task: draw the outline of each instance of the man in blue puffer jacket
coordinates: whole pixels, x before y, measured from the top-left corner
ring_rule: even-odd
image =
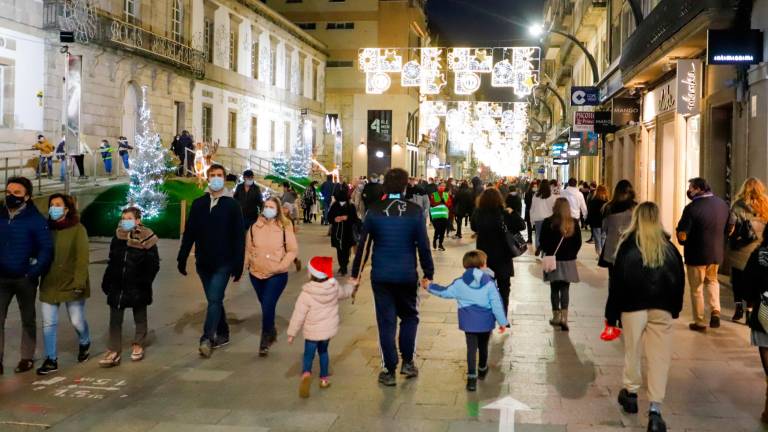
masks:
[[[395,373],[398,363],[396,339],[398,316],[400,320],[400,333],[398,343],[402,358],[401,374],[408,378],[419,376],[414,361],[416,335],[419,320],[417,305],[418,290],[417,253],[425,280],[432,280],[434,269],[426,228],[424,212],[420,206],[406,200],[405,194],[408,182],[408,173],[400,168],[388,170],[383,185],[385,197],[368,208],[363,224],[360,240],[352,267],[350,284],[358,285],[362,259],[366,252],[368,241],[372,243],[372,264],[371,277],[379,335],[379,341],[385,369],[379,374],[379,382],[387,387],[396,385]]]
[[[475,392],[478,378],[484,379],[488,371],[488,343],[496,322],[500,325],[500,331],[503,332],[508,323],[501,298],[491,270],[487,268],[487,256],[483,251],[473,250],[465,254],[463,258],[464,274],[446,287],[433,283],[425,286],[432,295],[448,299],[456,299],[458,304],[458,320],[460,330],[465,331],[467,346],[468,376],[466,389]],[[479,350],[479,367],[477,367],[477,356]]]
[[[21,314],[22,328],[21,359],[15,371],[21,373],[32,369],[36,340],[35,300],[39,276],[47,271],[52,261],[53,251],[53,240],[46,221],[31,202],[32,184],[29,179],[22,177],[13,177],[6,180],[5,203],[0,209],[0,374],[4,373],[2,363],[4,348],[4,332],[6,316],[11,300],[16,296]]]

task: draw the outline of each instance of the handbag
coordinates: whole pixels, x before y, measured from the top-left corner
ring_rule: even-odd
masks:
[[[519,233],[510,232],[502,219],[502,230],[504,234],[505,240],[513,258],[518,257],[526,253],[527,249],[527,243],[523,236]]]
[[[739,216],[736,221],[733,232],[729,237],[729,242],[731,249],[736,250],[740,249],[754,242],[758,239],[757,235],[749,218],[741,216]]]
[[[564,239],[564,235],[558,244],[558,245],[553,254],[542,257],[542,268],[544,273],[549,273],[555,271],[557,267],[556,264],[556,255]]]
[[[759,306],[757,312],[757,319],[759,323],[762,328],[762,331],[768,333],[768,291],[761,293]]]

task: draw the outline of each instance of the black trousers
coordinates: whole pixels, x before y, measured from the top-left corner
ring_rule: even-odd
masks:
[[[530,211],[526,211],[525,219],[527,232],[527,239],[530,244],[533,240],[533,233],[534,225],[530,218]]]
[[[467,349],[468,376],[473,378],[477,377],[477,373],[478,363],[477,358],[479,352],[479,369],[486,369],[488,360],[488,348],[491,332],[475,333],[469,332],[465,332]]]
[[[731,283],[733,291],[734,301],[737,303],[744,301],[745,297],[747,293],[749,281],[745,279],[743,270],[739,270],[735,268],[731,268]]]
[[[432,221],[435,231],[433,242],[433,248],[436,248],[438,245],[442,247],[448,225],[448,219],[433,219]]]
[[[346,271],[349,263],[351,246],[345,248],[341,247],[336,248],[339,267],[340,270]]]
[[[4,341],[5,323],[10,303],[15,295],[20,312],[22,329],[21,338],[21,359],[29,360],[33,359],[36,345],[36,307],[37,281],[23,277],[11,279],[0,278],[0,362],[2,362],[4,350]]]
[[[553,310],[559,310],[568,309],[569,301],[569,291],[570,283],[562,281],[550,281],[551,293],[551,302]]]
[[[81,177],[85,176],[84,159],[85,155],[73,155],[72,157],[74,160],[78,171],[78,175]]]
[[[456,235],[459,237],[463,236],[462,235],[462,228],[464,221],[469,219],[469,217],[464,215],[458,216],[457,214],[456,219]]]
[[[303,210],[303,219],[305,223],[310,223],[311,221],[311,214],[312,206],[311,204],[307,205],[308,204],[304,203]]]
[[[508,316],[509,299],[511,290],[511,274],[502,272],[495,273],[496,276],[496,281],[500,296],[502,300],[505,316],[509,317]]]
[[[109,342],[108,346],[109,350],[119,353],[122,351],[122,329],[126,308],[119,308],[110,307],[109,338]],[[135,326],[135,336],[133,342],[143,347],[145,346],[148,329],[147,306],[132,308]]]

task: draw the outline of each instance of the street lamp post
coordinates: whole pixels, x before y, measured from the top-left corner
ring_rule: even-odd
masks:
[[[553,28],[546,29],[541,25],[538,24],[530,26],[529,30],[530,34],[535,37],[539,37],[546,33],[554,33],[562,36],[570,40],[583,51],[590,65],[592,71],[594,84],[598,83],[600,79],[597,63],[593,55],[589,51],[585,45],[574,36],[570,34]]]

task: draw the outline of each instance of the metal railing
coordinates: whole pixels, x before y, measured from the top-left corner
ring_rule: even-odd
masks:
[[[168,64],[185,69],[198,77],[203,77],[205,65],[205,53],[192,47],[191,42],[185,40],[177,41],[142,27],[140,22],[130,23],[94,5],[72,0],[44,0],[43,28],[50,30],[54,29],[73,31],[78,42],[85,43],[92,42],[137,53]]]

